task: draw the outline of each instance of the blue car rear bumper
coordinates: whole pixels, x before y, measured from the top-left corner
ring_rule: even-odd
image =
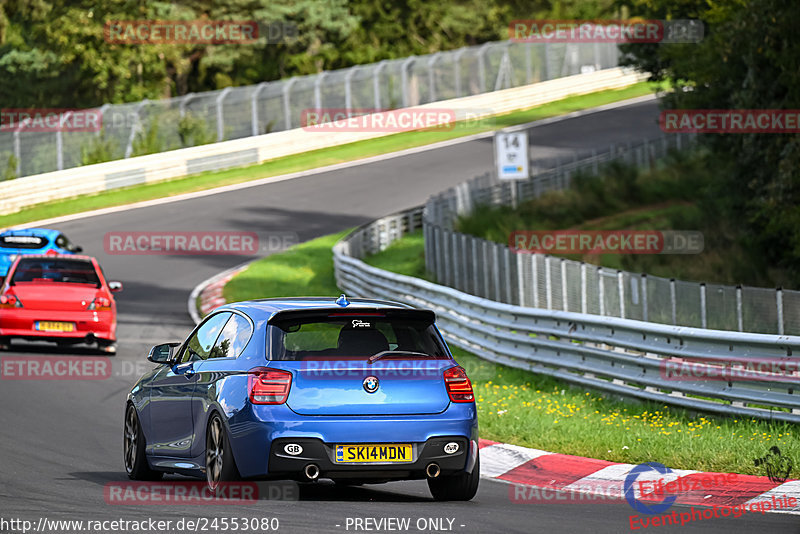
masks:
[[[475,405],[471,403],[451,403],[443,413],[430,415],[373,416],[300,416],[284,405],[270,406],[248,406],[243,410],[230,416],[228,421],[231,446],[239,472],[244,477],[292,477],[295,473],[300,476],[303,467],[312,461],[320,467],[322,477],[333,475],[394,478],[392,475],[414,478],[424,474],[425,467],[433,457],[441,457],[442,438],[458,441],[460,445],[459,453],[446,456],[436,462],[444,462],[441,472],[464,470],[471,471],[477,452],[478,429]],[[334,445],[353,443],[414,443],[415,458],[413,463],[356,466],[335,464],[331,456]],[[288,442],[302,445],[305,453],[297,459],[282,453],[282,446]]]

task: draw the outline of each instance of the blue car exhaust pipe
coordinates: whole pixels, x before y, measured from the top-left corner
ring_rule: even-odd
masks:
[[[441,471],[439,465],[434,462],[427,465],[426,472],[428,478],[433,479],[439,476]]]
[[[304,473],[307,479],[312,481],[318,479],[320,471],[316,464],[308,464],[304,469]]]

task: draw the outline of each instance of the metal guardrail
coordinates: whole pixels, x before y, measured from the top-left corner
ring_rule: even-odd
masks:
[[[159,100],[101,106],[102,132],[36,132],[28,122],[12,131],[0,131],[0,177],[9,170],[19,177],[82,166],[82,152],[106,152],[111,160],[205,144],[300,128],[303,110],[312,108],[395,109],[490,92],[617,66],[619,53],[615,43],[518,43],[503,41],[422,56],[415,56],[304,76]]]
[[[336,282],[344,291],[355,296],[384,298],[434,310],[443,333],[449,342],[490,361],[551,376],[594,389],[695,410],[780,421],[800,422],[800,375],[795,371],[790,377],[775,381],[728,378],[728,380],[668,380],[661,376],[665,365],[691,362],[694,369],[710,372],[740,364],[780,361],[789,366],[800,366],[800,337],[742,333],[664,325],[626,319],[527,307],[501,303],[423,280],[389,272],[367,265],[359,258],[383,249],[395,240],[422,227],[422,208],[417,208],[383,218],[355,230],[333,248]]]
[[[11,213],[33,204],[146,183],[153,183],[207,171],[219,170],[255,164],[270,160],[320,149],[392,135],[393,131],[366,129],[330,132],[296,128],[288,130],[206,145],[62,170],[0,182],[0,214]],[[424,104],[410,108],[419,111],[436,108],[445,108],[455,113],[457,121],[468,117],[474,121],[559,100],[568,96],[623,88],[643,80],[643,74],[617,67],[487,93]],[[451,123],[450,114],[437,114],[437,124]],[[392,111],[382,112],[384,117]]]
[[[618,317],[666,324],[744,332],[800,335],[800,291],[684,281],[606,268],[567,259],[540,254],[515,253],[506,243],[497,243],[457,232],[452,229],[457,216],[469,214],[477,205],[509,205],[539,196],[546,192],[568,188],[577,172],[597,176],[605,163],[620,162],[641,167],[654,165],[672,149],[682,149],[692,144],[692,138],[671,135],[634,144],[613,146],[583,159],[566,162],[562,161],[524,181],[499,183],[486,174],[431,197],[426,204],[424,229],[426,267],[440,283],[472,294],[508,304]]]

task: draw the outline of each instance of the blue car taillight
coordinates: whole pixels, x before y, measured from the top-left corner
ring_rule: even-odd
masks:
[[[474,402],[474,395],[471,383],[464,369],[460,366],[456,366],[445,370],[443,374],[446,388],[452,402]]]
[[[286,402],[291,386],[292,378],[292,374],[288,371],[259,367],[250,370],[248,374],[248,383],[249,399],[253,404],[268,405],[282,404]]]

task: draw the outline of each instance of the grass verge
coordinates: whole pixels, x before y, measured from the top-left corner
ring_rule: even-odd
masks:
[[[698,254],[553,254],[575,260],[610,268],[681,280],[695,280],[731,285],[796,288],[798,283],[790,271],[775,265],[757,248],[741,223],[741,213],[729,208],[730,196],[716,178],[725,164],[703,149],[673,153],[649,169],[615,163],[603,168],[599,177],[582,174],[574,175],[570,188],[547,193],[520,203],[517,208],[499,205],[482,205],[455,221],[458,231],[507,245],[513,231],[585,230],[594,231],[632,230],[667,230],[700,231],[704,237],[703,250]]]
[[[765,455],[771,446],[778,445],[785,456],[800,461],[800,443],[795,425],[746,419],[720,418],[695,414],[658,404],[619,399],[545,376],[489,362],[456,347],[451,347],[458,362],[467,369],[476,393],[482,437],[494,440],[563,453],[633,464],[650,461],[660,462],[672,468],[764,475],[763,468],[754,466],[753,460]],[[229,282],[224,291],[227,301],[274,296],[336,295],[340,292],[334,280],[331,247],[345,232],[316,239],[258,261]],[[422,234],[413,233],[380,253],[365,259],[368,264],[411,276],[424,275],[424,262],[421,255]]]
[[[480,127],[466,128],[457,127],[449,131],[438,130],[405,132],[370,140],[309,152],[272,160],[256,165],[220,171],[206,172],[182,178],[154,184],[132,186],[111,191],[34,205],[19,212],[0,216],[0,228],[43,219],[171,196],[239,183],[350,161],[424,145],[491,130],[565,114],[652,93],[659,85],[643,82],[618,90],[603,91],[586,95],[568,97],[559,101],[529,109],[499,116]]]

